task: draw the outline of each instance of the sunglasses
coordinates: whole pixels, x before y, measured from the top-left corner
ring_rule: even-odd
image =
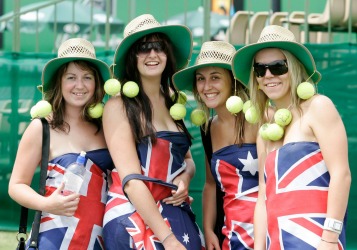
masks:
[[[274,75],[282,75],[287,73],[288,72],[288,68],[287,61],[285,60],[278,60],[267,64],[259,63],[254,63],[253,66],[253,70],[256,76],[256,77],[261,78],[259,77],[264,77],[266,73],[266,70],[269,69],[270,73]]]
[[[163,42],[159,41],[156,41],[152,42],[142,42],[138,44],[136,49],[137,53],[138,56],[143,57],[147,56],[151,51],[152,50],[154,50],[157,54],[161,54],[164,53],[165,55],[165,47]]]

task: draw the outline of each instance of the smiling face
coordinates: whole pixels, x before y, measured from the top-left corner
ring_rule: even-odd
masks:
[[[78,64],[72,62],[69,63],[67,68],[62,76],[61,81],[61,86],[63,97],[66,102],[66,106],[82,107],[91,99],[94,94],[95,90],[95,78],[94,74],[90,70],[81,68]]]
[[[230,75],[228,70],[218,67],[204,67],[196,70],[195,78],[196,80],[196,86],[197,92],[202,100],[208,108],[218,109],[223,107],[225,110],[225,103],[228,98],[232,95],[232,79]]]
[[[265,93],[268,97],[270,99],[276,102],[285,100],[290,98],[290,90],[289,73],[287,72],[280,75],[274,75],[267,67],[266,70],[265,75],[260,77],[255,76],[257,81],[259,85],[259,89]],[[258,51],[253,62],[261,64],[271,64],[274,62],[281,62],[281,60],[286,60],[285,56],[279,49],[273,48],[269,48]]]

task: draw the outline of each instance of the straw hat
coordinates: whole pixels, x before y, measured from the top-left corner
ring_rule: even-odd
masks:
[[[190,30],[186,26],[182,25],[168,25],[162,26],[152,15],[148,14],[144,14],[137,17],[127,24],[124,30],[124,38],[117,48],[115,52],[114,59],[114,75],[120,79],[123,77],[125,69],[126,57],[127,53],[130,48],[136,41],[145,36],[149,34],[156,33],[162,33],[168,36],[173,46],[173,52],[176,60],[177,68],[180,69],[186,66],[188,63],[192,53],[192,35]]]
[[[316,69],[315,62],[311,54],[307,48],[302,44],[297,42],[293,33],[289,30],[281,26],[275,25],[269,25],[263,29],[257,42],[253,44],[247,45],[238,50],[234,56],[233,61],[232,68],[235,77],[246,85],[248,85],[254,57],[257,52],[262,49],[267,48],[277,48],[288,51],[294,55],[305,67],[308,74],[313,79],[314,83],[318,83],[321,79],[321,75]]]
[[[191,90],[194,82],[195,82],[195,74],[196,70],[203,67],[214,66],[232,70],[232,60],[236,50],[232,44],[222,41],[209,41],[204,43],[203,43],[200,51],[195,63],[195,65],[184,69],[174,74],[173,79],[174,82],[177,87],[182,90],[186,89]]]
[[[94,46],[88,40],[81,38],[73,38],[69,39],[62,43],[58,50],[58,57],[49,61],[45,66],[42,73],[42,86],[38,86],[45,92],[49,90],[51,86],[51,81],[53,77],[56,72],[62,65],[72,61],[78,60],[87,61],[91,63],[97,67],[104,81],[110,78],[110,69],[108,65],[104,62],[96,58]]]

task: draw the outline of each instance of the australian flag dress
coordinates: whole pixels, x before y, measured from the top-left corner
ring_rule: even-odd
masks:
[[[121,182],[117,171],[113,169],[112,176],[113,183],[109,189],[108,198],[104,220],[104,230],[103,232],[106,250],[145,249],[165,249],[158,239],[154,234],[152,230],[146,225],[131,203],[123,193]],[[149,137],[145,137],[141,143],[137,145],[137,151],[142,169],[142,175],[158,179],[168,183],[172,183],[173,179],[185,170],[186,166],[184,158],[189,148],[189,141],[187,137],[184,133],[168,131],[161,131],[156,133],[157,139],[156,143],[152,144]],[[164,219],[176,237],[187,249],[194,250],[204,249],[204,241],[199,228],[195,221],[194,216],[190,207],[186,202],[180,206],[167,205],[160,201],[165,198],[171,196],[171,188],[149,182],[145,182],[151,192]]]
[[[104,249],[102,234],[102,227],[105,208],[105,204],[107,197],[107,173],[114,167],[108,149],[98,149],[91,151],[87,151],[85,165],[86,171],[83,183],[79,192],[81,196],[78,207],[74,215],[70,217],[55,215],[43,212],[41,218],[38,242],[39,246],[39,250],[100,250]],[[49,196],[59,187],[63,180],[63,175],[70,164],[76,161],[79,153],[69,153],[57,157],[51,160],[48,165],[45,196]]]
[[[258,165],[256,145],[247,143],[240,146],[236,145],[232,145],[221,148],[212,154],[211,165],[211,171],[216,182],[224,193],[223,202],[223,207],[225,215],[224,224],[222,229],[222,233],[225,237],[223,242],[222,249],[238,250],[249,249],[253,249],[254,245],[253,228],[253,222],[254,208],[257,200],[258,188]]]
[[[327,211],[327,202],[330,177],[319,146],[317,142],[292,142],[284,145],[277,150],[271,152],[267,157],[265,165],[266,199],[267,218],[268,222],[267,244],[267,249],[276,250],[285,249],[283,250],[300,249],[309,250],[316,249],[320,242],[323,231],[323,227]],[[345,249],[345,228],[343,228],[338,241],[338,249]]]

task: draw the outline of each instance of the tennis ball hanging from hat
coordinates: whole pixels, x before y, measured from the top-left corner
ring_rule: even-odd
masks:
[[[133,98],[137,96],[139,92],[139,87],[137,83],[133,81],[129,81],[125,83],[123,87],[123,91],[124,95],[130,98]]]
[[[276,123],[281,126],[286,126],[290,123],[292,119],[292,115],[290,111],[288,109],[282,108],[277,110],[274,115],[274,119],[275,123]]]
[[[231,96],[227,99],[226,103],[226,107],[230,113],[235,115],[241,111],[243,107],[243,102],[241,98],[237,96]]]
[[[184,105],[179,103],[175,103],[170,109],[169,112],[171,116],[174,120],[181,120],[185,117],[186,113],[186,109]]]
[[[250,100],[246,101],[243,105],[243,113],[247,113],[246,112],[252,105]]]
[[[252,106],[246,110],[245,114],[245,118],[249,123],[253,124],[257,123],[259,118],[258,113],[255,107],[253,106]]]
[[[96,103],[98,104],[91,105],[88,109],[88,113],[92,119],[93,117],[94,119],[99,118],[101,117],[103,113],[104,105],[103,103]]]
[[[41,100],[35,104],[31,109],[30,112],[31,118],[35,118],[38,117],[40,118],[48,116],[52,111],[52,107],[50,103],[49,102],[44,100]]]
[[[192,111],[190,117],[191,121],[194,125],[199,126],[203,125],[206,121],[206,116],[204,111],[200,109],[196,109]]]
[[[104,89],[107,94],[113,96],[117,95],[120,92],[121,88],[121,84],[117,79],[111,78],[106,81],[104,85]]]
[[[179,91],[178,94],[179,94],[178,98],[176,102],[181,104],[185,105],[187,101],[187,96],[185,92],[181,91]],[[174,101],[175,96],[174,93],[171,95],[171,99]]]
[[[310,98],[314,95],[315,95],[315,89],[313,85],[309,82],[303,82],[299,84],[297,88],[297,95],[302,99],[306,100]]]

